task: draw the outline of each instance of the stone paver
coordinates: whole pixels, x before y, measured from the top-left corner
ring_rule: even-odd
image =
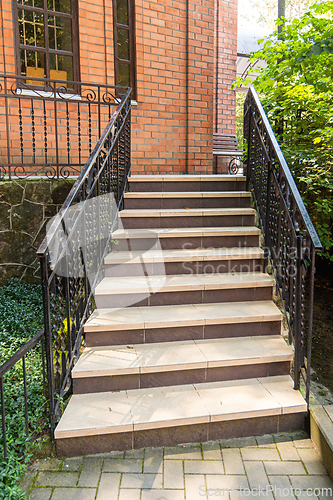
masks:
[[[120,491],[119,500],[140,500],[141,494],[141,489],[121,489]]]
[[[118,498],[119,487],[121,478],[121,474],[117,473],[109,474],[111,473],[102,473],[101,476],[96,500],[117,500]]]
[[[204,460],[222,460],[221,449],[218,441],[214,443],[209,442],[207,443],[203,443],[203,456]]]
[[[110,472],[137,473],[142,472],[142,460],[138,459],[107,459],[104,461],[103,472]]]
[[[52,496],[52,500],[94,500],[96,495],[96,488],[71,488],[73,489],[67,488],[56,488]]]
[[[144,489],[152,489],[150,488],[158,489],[162,489],[162,474],[124,474],[122,480],[121,484],[121,488],[130,488],[137,489],[135,488]]]
[[[22,483],[29,491],[31,500],[207,500],[220,497],[229,500],[245,500],[249,498],[264,498],[268,500],[302,500],[308,498],[314,500],[333,499],[333,482],[327,474],[311,441],[303,431],[256,437],[222,440],[205,443],[195,443],[162,448],[150,448],[120,452],[114,452],[73,458],[45,460],[37,462],[30,468],[29,474]]]
[[[146,449],[144,455],[144,467],[143,472],[146,473],[162,473],[163,469],[163,448],[154,448],[152,449]]]
[[[44,471],[39,473],[36,483],[37,486],[63,486],[72,487],[76,486],[78,479],[78,474],[69,472],[63,473],[55,473]]]
[[[83,461],[83,457],[75,457],[73,458],[66,458],[62,467],[62,470],[65,471],[79,471],[82,465]]]
[[[227,448],[229,449],[223,449],[222,453],[223,457],[225,472],[227,474],[245,474],[244,464],[243,463],[241,454],[241,450],[236,448],[231,448],[233,449]]]
[[[164,466],[164,488],[169,489],[184,489],[183,461],[179,460],[166,460]]]
[[[81,487],[97,487],[99,481],[103,459],[101,458],[91,458],[89,457],[84,460],[82,468],[80,475],[78,486]]]
[[[31,500],[49,500],[52,492],[52,489],[50,488],[38,488],[40,489],[34,488],[36,489],[33,489],[30,499]]]
[[[294,461],[298,461],[300,460],[300,456],[297,450],[292,441],[282,441],[277,443],[277,447],[280,454],[282,460],[291,461],[296,460]]]

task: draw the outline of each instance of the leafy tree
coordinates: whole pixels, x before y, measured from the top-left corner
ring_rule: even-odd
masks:
[[[263,49],[253,54],[253,60],[259,58],[266,61],[267,67],[262,70],[254,85],[261,96],[262,102],[275,131],[287,161],[294,175],[324,247],[322,255],[333,261],[332,223],[333,219],[333,48],[333,0],[326,0],[313,6],[298,19],[287,22],[278,39],[277,30],[266,39]]]

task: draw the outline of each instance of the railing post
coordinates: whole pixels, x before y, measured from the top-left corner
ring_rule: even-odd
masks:
[[[252,133],[251,129],[252,123],[252,105],[250,104],[248,112],[248,130],[247,145],[247,149],[246,178],[246,191],[250,190],[249,189],[250,174],[251,166],[250,168],[251,160],[251,141]]]
[[[268,264],[268,258],[270,246],[270,233],[269,231],[270,213],[271,187],[271,162],[268,162],[267,167],[267,181],[266,202],[265,225],[265,240],[264,263],[264,272],[267,272]]]
[[[4,392],[3,381],[3,377],[0,377],[0,388],[1,404],[1,408],[2,428],[2,436],[4,452],[4,459],[7,460],[7,439],[6,432],[5,411],[5,407]]]
[[[294,389],[299,391],[300,385],[300,370],[302,365],[301,352],[301,310],[302,288],[302,269],[301,271],[302,263],[302,236],[297,229],[296,244],[296,273],[295,306],[296,304],[295,311],[294,322],[295,320],[294,329],[295,352],[294,373]]]
[[[306,401],[309,405],[310,385],[311,365],[312,343],[313,318],[314,289],[315,267],[315,249],[313,244],[311,241],[310,256],[311,261],[310,278],[310,285],[309,308],[309,315],[308,338],[307,351],[306,380]]]
[[[40,258],[40,260],[42,283],[43,304],[44,316],[44,329],[46,349],[47,372],[48,386],[49,410],[51,434],[53,434],[55,427],[54,398],[54,376],[53,353],[53,347],[51,326],[50,313],[50,304],[48,280],[47,265],[47,254]]]
[[[10,180],[11,178],[11,167],[10,148],[9,127],[9,117],[8,102],[8,98],[7,91],[8,93],[7,84],[7,79],[8,78],[4,77],[4,82],[5,102],[5,106],[6,126],[6,135],[7,151],[8,171],[8,175]]]

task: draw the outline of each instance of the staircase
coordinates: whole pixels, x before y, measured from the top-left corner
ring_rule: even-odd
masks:
[[[125,194],[125,209],[119,214],[121,224],[113,235],[114,249],[105,260],[105,277],[96,289],[95,298],[97,308],[85,325],[86,347],[73,371],[73,395],[55,431],[58,456],[76,455],[210,440],[295,430],[303,427],[306,404],[300,393],[294,390],[290,372],[292,352],[281,336],[281,313],[272,300],[273,280],[263,270],[263,252],[259,247],[260,230],[255,227],[255,212],[251,207],[251,196],[245,189],[245,178],[241,176],[170,176],[131,176],[129,183],[129,192]]]

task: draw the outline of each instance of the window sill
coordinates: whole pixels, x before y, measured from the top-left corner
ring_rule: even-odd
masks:
[[[54,99],[54,92],[34,89],[25,89],[17,88],[16,90],[16,94],[19,95],[30,97],[40,97],[45,98]],[[55,96],[56,99],[67,100],[80,101],[83,99],[78,94],[62,93],[56,93]]]

